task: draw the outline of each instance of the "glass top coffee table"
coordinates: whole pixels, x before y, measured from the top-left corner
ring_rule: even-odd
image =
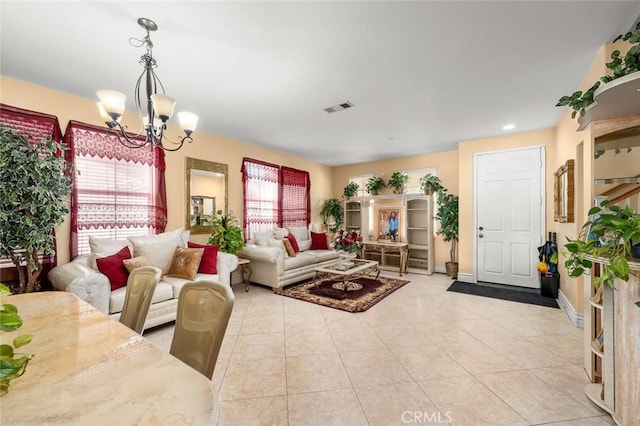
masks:
[[[374,280],[377,280],[380,273],[377,261],[358,259],[346,259],[344,258],[331,264],[314,268],[316,274],[314,280],[316,287],[324,278],[338,279],[342,281],[334,283],[333,287],[340,290],[349,291],[354,291],[359,290],[364,286],[350,280],[364,276],[376,274]]]

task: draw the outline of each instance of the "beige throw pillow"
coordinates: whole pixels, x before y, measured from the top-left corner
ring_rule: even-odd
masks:
[[[141,267],[150,266],[148,259],[144,256],[140,256],[129,259],[123,260],[123,263],[128,272],[130,273],[135,269]]]
[[[186,248],[178,247],[175,251],[169,271],[167,275],[191,280],[195,279],[200,263],[202,257],[204,252],[204,248]]]

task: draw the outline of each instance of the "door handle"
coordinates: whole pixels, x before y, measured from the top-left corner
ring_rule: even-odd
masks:
[[[479,234],[479,238],[483,238],[485,236],[483,234]]]

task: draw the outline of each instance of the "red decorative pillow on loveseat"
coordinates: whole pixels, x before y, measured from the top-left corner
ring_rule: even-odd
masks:
[[[326,233],[316,233],[312,231],[310,232],[311,236],[311,245],[310,249],[312,250],[321,249],[329,249],[327,241],[327,238]]]
[[[123,261],[132,258],[130,251],[128,247],[125,247],[118,252],[112,255],[100,258],[96,258],[96,263],[97,269],[109,279],[112,291],[126,286],[128,277],[128,272],[123,263]]]
[[[219,245],[215,244],[201,244],[189,241],[187,246],[190,248],[203,248],[204,252],[199,265],[198,272],[200,273],[213,274],[217,274],[217,254],[219,250]]]
[[[286,237],[290,242],[293,249],[295,253],[298,253],[300,251],[299,246],[295,237],[292,233],[288,233]]]

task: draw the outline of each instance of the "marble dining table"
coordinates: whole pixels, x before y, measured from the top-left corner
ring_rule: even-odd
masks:
[[[0,332],[1,343],[10,343],[14,337],[23,334],[33,334],[32,342],[16,351],[34,354],[24,374],[12,383],[7,394],[0,398],[0,425],[205,425],[217,423],[219,408],[218,395],[210,380],[168,353],[162,352],[143,337],[97,310],[71,293],[61,292],[40,292],[2,297],[0,302],[14,304],[23,320],[23,327],[10,333]]]

